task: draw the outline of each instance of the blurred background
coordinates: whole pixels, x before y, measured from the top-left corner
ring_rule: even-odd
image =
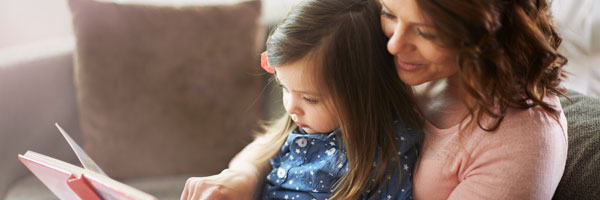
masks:
[[[78,165],[79,161],[53,124],[57,121],[111,177],[162,199],[178,199],[186,179],[192,176],[204,176],[218,173],[227,166],[228,161],[250,141],[257,130],[259,121],[267,119],[282,108],[279,102],[270,102],[271,97],[280,97],[278,91],[267,87],[268,76],[260,70],[258,56],[262,49],[267,32],[281,20],[298,0],[23,0],[0,0],[0,164],[0,199],[57,199],[18,159],[17,155],[30,150]]]
[[[575,90],[584,94],[600,97],[600,3],[592,0],[580,0],[576,1],[564,0],[554,0],[552,10],[556,24],[564,40],[561,50],[569,59],[569,63],[565,69],[571,74],[564,83],[565,87]],[[9,62],[6,60],[15,60],[19,55],[15,51],[31,46],[55,45],[62,44],[66,46],[73,46],[71,15],[66,0],[1,0],[0,5],[0,41],[0,62]],[[266,25],[274,25],[285,16],[286,12],[296,3],[301,0],[263,0],[262,9],[262,22]],[[152,2],[161,2],[161,0],[146,0]],[[137,0],[142,2],[145,0]]]
[[[35,1],[33,0],[18,1],[12,0],[4,0],[0,2],[0,27],[2,27],[2,31],[0,34],[0,49],[17,46],[50,39],[72,36],[71,21],[70,13],[68,9],[66,0]]]
[[[262,50],[265,36],[299,0],[42,0],[0,0],[0,164],[0,198],[13,199],[51,199],[55,198],[17,159],[17,154],[32,150],[72,163],[77,162],[69,147],[52,125],[57,121],[77,140],[109,175],[163,199],[177,199],[187,177],[214,174],[226,166],[228,160],[248,142],[257,128],[255,121],[267,118],[279,109],[270,99],[280,96],[266,86],[268,77],[258,70],[258,54]],[[563,86],[590,96],[600,97],[600,0],[554,0],[552,9],[556,26],[564,39],[560,51],[570,60],[565,69],[569,75]],[[219,103],[237,99],[241,107],[234,111]],[[245,95],[237,96],[215,86],[220,85]],[[132,124],[154,125],[138,129],[131,128]],[[138,156],[136,163],[126,164],[133,156]],[[114,97],[106,94],[109,90],[122,95]],[[113,145],[108,148],[98,148],[99,143]],[[139,152],[124,153],[128,149],[140,149]],[[143,157],[143,152],[152,152],[150,157]],[[191,119],[188,123],[173,119]],[[217,79],[220,77],[234,77],[229,80]],[[118,102],[106,106],[103,102]],[[238,78],[252,75],[252,79]],[[216,129],[205,128],[212,124]],[[107,83],[101,88],[97,83]],[[171,107],[155,108],[170,104]],[[245,132],[239,135],[230,133]]]

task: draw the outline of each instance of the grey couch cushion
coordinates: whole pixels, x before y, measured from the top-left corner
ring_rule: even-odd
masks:
[[[17,154],[22,154],[29,150],[34,151],[66,161],[76,161],[74,154],[53,124],[57,122],[70,132],[75,140],[80,141],[77,107],[75,103],[72,64],[73,39],[66,38],[51,42],[42,42],[20,47],[0,49],[0,199],[4,197],[12,183],[25,176],[31,174],[27,168],[17,159]]]
[[[561,103],[568,122],[569,146],[566,168],[553,199],[596,199],[600,198],[600,99],[595,98],[583,95],[573,91],[569,91],[569,95],[573,102],[572,105],[565,97],[561,98]]]

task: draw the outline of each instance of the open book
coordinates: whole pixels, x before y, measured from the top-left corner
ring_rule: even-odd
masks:
[[[130,199],[153,200],[156,198],[148,194],[129,186],[109,178],[70,136],[57,124],[55,124],[69,144],[79,159],[84,168],[79,167],[32,151],[28,151],[23,155],[18,154],[18,158],[26,167],[60,199],[81,199],[88,200],[105,199],[109,200],[116,199]]]

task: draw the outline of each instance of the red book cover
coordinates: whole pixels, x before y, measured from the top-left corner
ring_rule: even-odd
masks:
[[[66,170],[52,167],[47,164],[42,163],[20,155],[17,157],[23,162],[26,167],[30,169],[34,175],[52,191],[59,199],[66,200],[76,200],[81,199],[71,188],[67,183],[67,181],[74,178],[74,174]]]
[[[93,187],[91,187],[84,177],[85,175],[83,174],[79,177],[72,176],[71,179],[67,180],[67,183],[74,193],[75,192],[81,199],[90,200],[101,200],[100,196],[96,192]]]
[[[73,165],[57,159],[34,152],[28,151],[23,155],[18,155],[18,159],[45,185],[60,199],[65,200],[77,200],[81,199],[88,200],[98,200],[102,199],[111,200],[127,200],[131,199],[150,200],[155,200],[156,198],[146,193],[112,179],[106,175],[86,153],[75,142],[68,134],[57,125],[57,126],[74,151],[84,167],[84,168]]]
[[[18,155],[19,160],[43,183],[60,199],[65,200],[80,200],[78,199],[91,200],[101,199],[110,200],[131,200],[135,199],[148,200],[156,200],[156,198],[146,193],[112,179],[105,175],[86,169],[40,154],[30,151],[22,155]]]

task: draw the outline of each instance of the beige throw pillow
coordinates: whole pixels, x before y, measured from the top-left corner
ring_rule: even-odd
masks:
[[[250,141],[260,119],[263,115],[259,96],[263,86],[258,59],[264,31],[260,25],[260,1],[225,1],[221,3],[170,5],[161,4],[145,5],[119,1],[69,0],[77,40],[75,75],[81,127],[84,139],[84,149],[111,177],[124,178],[189,173],[217,173],[227,166],[228,161]]]

